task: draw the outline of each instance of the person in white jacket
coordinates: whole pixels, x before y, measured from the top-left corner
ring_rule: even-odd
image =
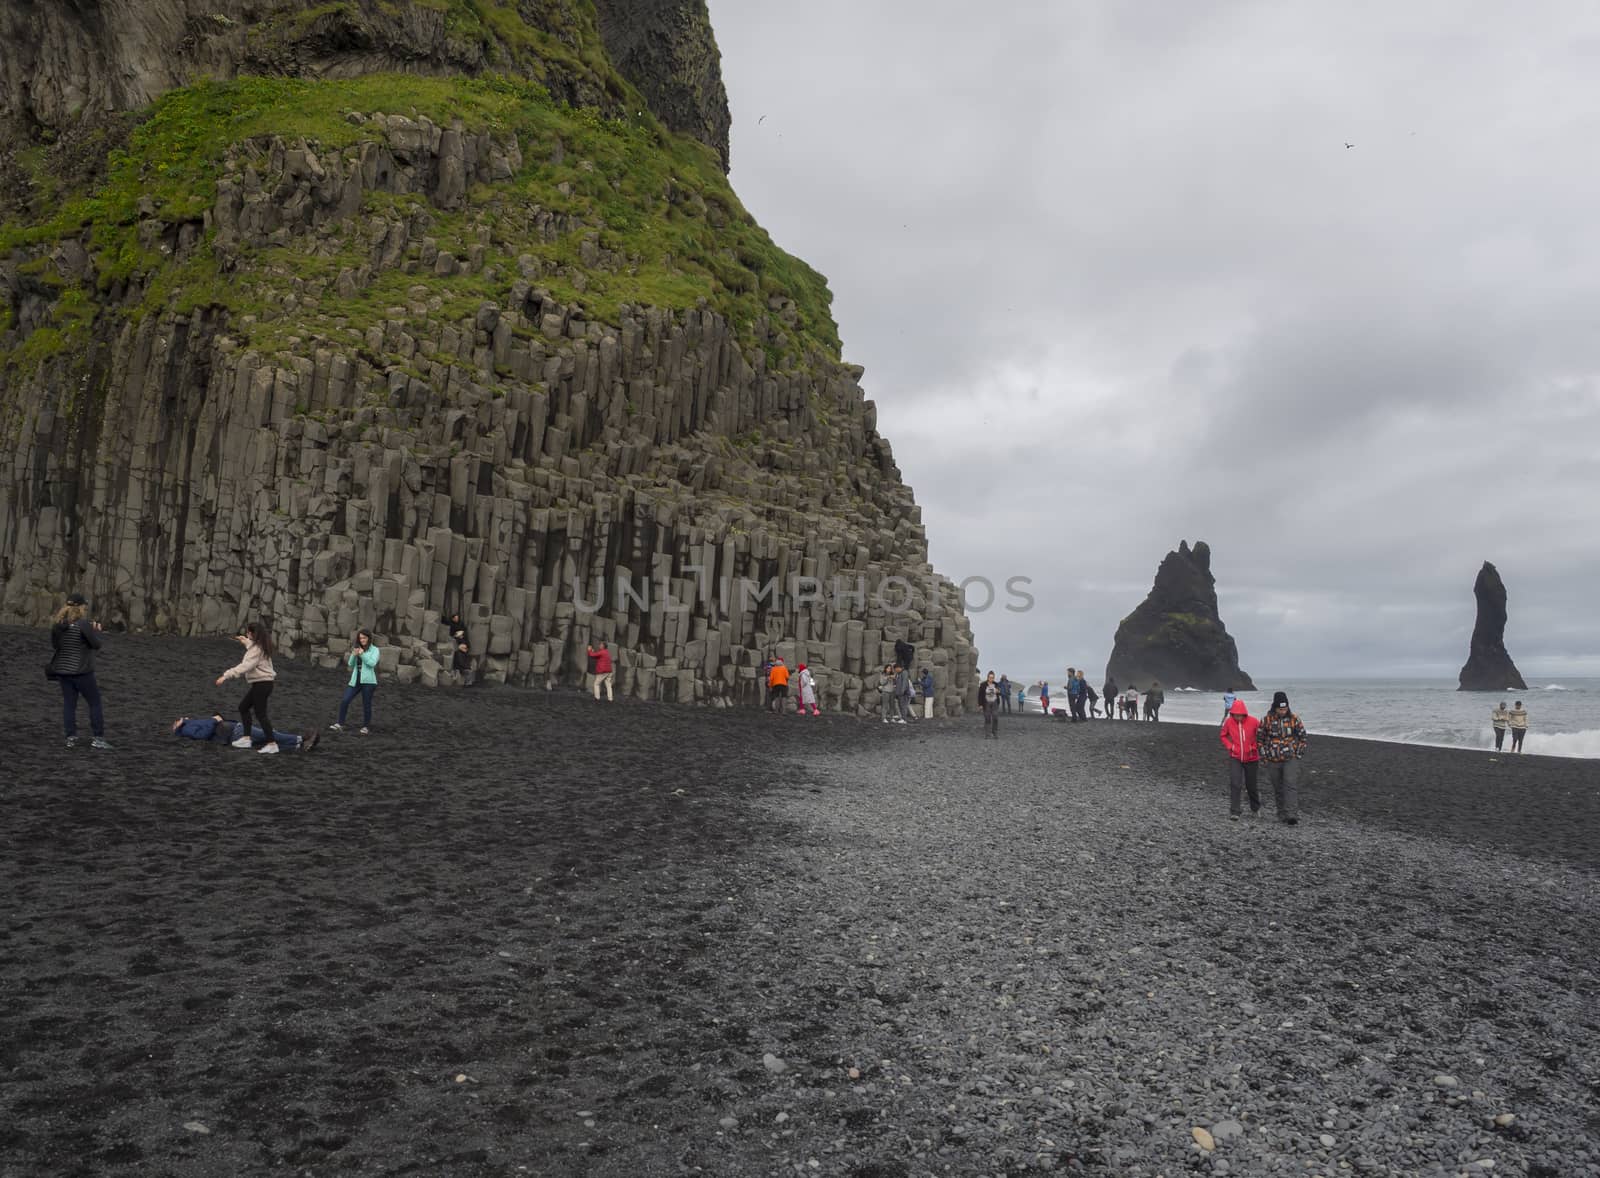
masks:
[[[238,706],[243,735],[232,743],[234,748],[251,748],[252,714],[257,718],[266,740],[258,751],[263,754],[276,754],[280,751],[269,715],[269,701],[276,677],[272,659],[275,648],[265,624],[250,622],[236,638],[244,647],[245,653],[241,662],[224,672],[215,682],[220,687],[229,679],[243,678],[248,685],[246,693]]]
[[[798,668],[799,697],[797,715],[804,715],[809,707],[811,715],[815,716],[820,714],[817,702],[815,681],[812,673],[806,664],[801,663]]]

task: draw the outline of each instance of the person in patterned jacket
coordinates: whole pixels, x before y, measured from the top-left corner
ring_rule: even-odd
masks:
[[[1258,746],[1267,781],[1272,787],[1279,821],[1292,825],[1298,824],[1298,800],[1297,793],[1301,759],[1307,744],[1306,732],[1300,718],[1291,711],[1286,692],[1279,691],[1274,694],[1272,706],[1266,717],[1261,719],[1257,733]]]

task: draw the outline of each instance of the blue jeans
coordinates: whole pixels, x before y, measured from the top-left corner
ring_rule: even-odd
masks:
[[[350,703],[359,695],[362,701],[363,717],[363,727],[370,727],[372,715],[372,702],[376,684],[348,685],[342,698],[338,715],[338,723],[342,726],[345,722]]]
[[[274,734],[276,742],[283,751],[297,751],[303,739],[298,735],[277,730]],[[253,745],[259,746],[266,743],[266,735],[261,727],[253,725],[250,731]],[[230,732],[230,739],[239,739],[243,731],[242,723],[233,722]]]
[[[88,703],[91,729],[95,737],[103,737],[104,731],[102,700],[94,674],[90,673],[58,677],[63,697],[63,714],[65,734],[70,737],[76,735],[76,723],[77,701],[80,696]]]

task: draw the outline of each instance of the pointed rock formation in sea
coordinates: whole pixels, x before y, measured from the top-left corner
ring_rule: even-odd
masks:
[[[1484,691],[1525,690],[1526,684],[1514,664],[1504,644],[1504,634],[1507,621],[1507,593],[1503,582],[1494,565],[1486,561],[1480,570],[1474,584],[1477,612],[1468,659],[1460,671],[1458,691]]]
[[[1236,645],[1220,619],[1208,544],[1199,540],[1191,549],[1185,540],[1161,562],[1150,594],[1118,627],[1107,674],[1123,686],[1135,685],[1142,689],[1154,678],[1167,687],[1187,686],[1207,690],[1255,690],[1251,677],[1240,669]]]

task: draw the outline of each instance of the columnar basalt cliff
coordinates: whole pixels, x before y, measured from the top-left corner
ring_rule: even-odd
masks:
[[[1506,649],[1504,637],[1508,617],[1506,588],[1494,565],[1486,561],[1475,579],[1474,588],[1477,610],[1475,624],[1470,643],[1469,656],[1460,673],[1458,691],[1481,691],[1526,690],[1526,685]]]
[[[1214,577],[1210,569],[1210,549],[1206,543],[1198,540],[1191,550],[1186,541],[1162,560],[1149,596],[1119,625],[1106,673],[1122,685],[1146,686],[1151,680],[1160,680],[1165,687],[1187,686],[1205,690],[1255,690],[1250,677],[1239,668],[1237,646],[1220,619]]]
[[[921,517],[859,384],[861,370],[841,362],[824,280],[773,245],[726,188],[721,148],[659,122],[571,2],[454,4],[206,5],[245,46],[328,19],[442,21],[445,40],[412,44],[430,77],[394,74],[396,42],[320,40],[319,79],[245,77],[173,90],[128,123],[98,122],[125,143],[99,171],[63,167],[52,142],[15,158],[14,213],[0,235],[0,425],[10,462],[0,473],[0,617],[38,623],[66,587],[91,593],[105,622],[166,632],[214,633],[263,616],[295,655],[332,662],[357,626],[373,628],[399,678],[438,682],[449,659],[441,618],[460,608],[490,679],[539,684],[580,679],[589,641],[614,643],[622,689],[642,697],[727,703],[757,697],[757,668],[771,653],[815,667],[826,707],[864,707],[872,674],[908,636],[933,670],[944,711],[959,711],[971,690],[976,656],[958,590],[930,569]],[[702,0],[635,0],[630,7],[680,24],[634,62],[688,62],[702,97],[721,93]],[[64,117],[54,143],[70,140],[83,85],[36,65],[21,106],[7,71],[8,118]],[[518,49],[522,75],[452,76],[453,32],[469,16]],[[187,11],[173,0],[69,5],[109,52],[119,19]],[[152,88],[183,78],[190,58],[151,54]],[[85,50],[63,32],[53,53],[75,63]],[[709,51],[665,51],[690,44],[703,28]],[[7,21],[34,5],[0,0]]]

